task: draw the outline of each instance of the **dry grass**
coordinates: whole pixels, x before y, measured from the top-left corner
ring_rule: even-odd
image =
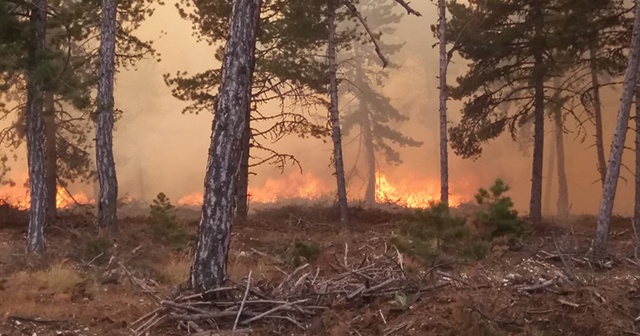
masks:
[[[157,264],[154,268],[163,283],[173,286],[179,285],[183,283],[188,279],[191,263],[190,255],[186,253],[173,254],[166,263]]]
[[[12,274],[6,280],[3,298],[0,302],[0,312],[6,314],[13,314],[35,316],[60,317],[66,314],[76,314],[75,310],[60,310],[59,306],[70,301],[75,290],[84,280],[82,274],[73,268],[71,264],[63,260],[63,261],[56,263],[44,270],[31,272],[23,271]]]
[[[59,293],[70,293],[83,279],[82,275],[67,262],[64,260],[51,266],[47,269],[43,271],[29,272],[22,271],[11,276],[8,281],[9,285],[13,285],[24,290],[41,290]]]
[[[277,263],[275,259],[265,256],[258,256],[254,254],[245,252],[238,253],[229,253],[228,271],[230,279],[240,280],[247,276],[250,270],[252,274],[253,279],[261,279],[269,281],[273,281],[282,278],[282,273],[276,269]]]

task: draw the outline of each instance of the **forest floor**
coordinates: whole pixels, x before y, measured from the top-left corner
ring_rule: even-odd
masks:
[[[351,228],[345,232],[330,209],[315,207],[284,207],[278,209],[264,210],[234,227],[229,258],[229,275],[237,286],[248,283],[247,274],[252,273],[251,287],[256,291],[303,294],[324,279],[325,290],[340,281],[348,295],[331,303],[316,301],[317,316],[307,316],[282,308],[279,313],[289,311],[292,320],[261,318],[239,329],[251,328],[251,335],[465,335],[640,335],[640,264],[634,254],[637,245],[629,219],[615,217],[610,237],[610,258],[603,263],[586,258],[595,225],[594,218],[579,217],[564,225],[548,223],[532,231],[515,245],[504,240],[494,241],[486,258],[475,261],[434,257],[428,264],[396,251],[390,243],[390,237],[399,230],[399,222],[408,217],[405,212],[353,210]],[[0,284],[0,336],[95,335],[133,335],[134,321],[162,307],[161,301],[177,302],[177,289],[188,277],[190,258],[188,251],[178,250],[153,238],[143,217],[121,219],[121,234],[113,242],[99,237],[92,221],[81,215],[65,214],[48,228],[48,251],[45,257],[31,257],[24,254],[27,214],[0,207]],[[176,320],[166,319],[154,325],[147,335],[187,335],[187,331],[179,331]],[[189,234],[196,234],[198,213],[192,213],[182,221]],[[415,283],[413,292],[403,285],[391,290],[382,290],[388,281],[384,277],[397,277],[398,284]],[[202,332],[196,335],[228,335],[224,333]],[[246,310],[255,309],[247,299]],[[401,272],[390,270],[397,265]]]

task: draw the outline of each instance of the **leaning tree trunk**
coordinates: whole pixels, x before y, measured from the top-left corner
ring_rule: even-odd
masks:
[[[98,87],[98,99],[96,149],[96,159],[100,189],[98,205],[98,223],[101,228],[108,229],[111,234],[116,234],[118,230],[116,212],[117,214],[117,202],[118,188],[113,151],[114,100],[115,49],[116,19],[117,0],[102,0],[101,36],[100,45],[100,63]]]
[[[634,220],[635,232],[640,235],[640,85],[636,85],[635,98],[635,124],[636,128],[635,145],[635,193],[634,216]]]
[[[545,119],[544,96],[544,68],[542,50],[537,49],[532,51],[534,52],[534,83],[535,87],[534,102],[534,144],[532,168],[532,182],[530,204],[530,218],[534,224],[539,224],[542,220],[542,188],[543,166],[544,140],[544,123]],[[543,20],[542,13],[539,5],[534,9],[535,21],[535,39],[539,41],[542,39]],[[540,46],[540,43],[535,44]]]
[[[440,160],[441,182],[441,202],[448,206],[449,187],[448,178],[448,152],[447,129],[447,62],[446,39],[446,0],[438,0],[439,20],[439,53],[440,57],[439,74],[440,95],[439,100],[440,128]]]
[[[335,9],[333,0],[329,0],[329,4],[327,12],[328,27],[329,31],[328,44],[329,77],[330,83],[330,106],[329,111],[332,128],[332,134],[334,149],[334,157],[336,172],[338,195],[338,203],[340,211],[341,224],[344,226],[348,225],[348,208],[345,177],[341,136],[340,122],[338,104],[338,91],[337,70],[336,49],[335,32],[336,28],[335,21]]]
[[[562,110],[559,106],[555,116],[555,126],[556,130],[555,134],[556,144],[557,166],[558,182],[558,191],[557,208],[558,214],[563,220],[567,220],[569,212],[569,203],[568,186],[565,163],[564,140],[564,131],[562,115]]]
[[[56,147],[57,131],[55,116],[55,105],[54,94],[51,92],[46,92],[44,96],[44,115],[43,119],[44,123],[45,147],[45,153],[46,159],[45,164],[47,191],[46,203],[47,209],[47,219],[49,222],[55,219],[57,214],[57,151]]]
[[[29,221],[27,243],[27,253],[43,253],[45,248],[46,201],[47,191],[45,161],[46,163],[43,117],[43,78],[35,70],[43,60],[46,44],[46,18],[48,7],[46,0],[32,0],[31,5],[30,23],[31,29],[31,44],[29,48],[29,67],[33,70],[27,78],[27,96],[26,117],[28,164],[29,172],[30,200]]]
[[[242,158],[240,167],[240,171],[238,175],[238,181],[236,199],[236,215],[239,220],[246,221],[248,214],[248,197],[249,175],[249,164],[251,141],[250,114],[248,113],[246,118],[247,118],[246,126],[243,134],[242,145]]]
[[[252,80],[255,61],[256,30],[259,19],[261,0],[234,0],[231,23],[223,60],[222,79],[213,126],[205,182],[205,192],[196,248],[190,275],[190,285],[197,291],[204,291],[220,286],[226,278],[229,243],[234,210],[234,200],[239,171],[242,159],[243,141],[247,121],[247,113],[251,99]]]
[[[602,109],[600,97],[600,87],[598,75],[597,56],[597,38],[595,43],[591,46],[590,51],[591,74],[593,89],[593,101],[595,125],[596,137],[596,148],[598,163],[598,168],[603,186],[606,176],[606,172],[607,168],[605,159],[604,148],[603,134],[602,113]]]
[[[598,218],[594,248],[595,253],[599,256],[603,256],[606,252],[610,221],[612,213],[621,165],[630,113],[631,106],[636,85],[636,81],[640,56],[640,0],[635,0],[635,15],[631,46],[631,52],[623,86],[623,93],[617,120],[616,128],[611,146],[611,151],[606,175]]]

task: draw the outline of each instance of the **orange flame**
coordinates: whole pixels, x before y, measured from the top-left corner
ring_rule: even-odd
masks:
[[[429,207],[430,203],[440,201],[440,181],[436,180],[420,180],[411,178],[399,183],[392,184],[385,175],[376,173],[376,201],[383,203],[393,203],[412,208],[424,208]],[[458,194],[449,195],[449,205],[455,207],[468,200],[468,198]]]
[[[250,201],[260,203],[275,203],[282,200],[299,199],[315,200],[324,196],[330,196],[335,194],[335,186],[327,184],[311,174],[290,174],[286,178],[280,179],[269,178],[263,186],[249,189]],[[393,183],[384,174],[376,174],[376,201],[380,203],[392,203],[412,208],[424,208],[429,206],[431,202],[436,202],[440,200],[440,181],[414,178],[407,178]],[[180,198],[177,203],[182,206],[201,206],[203,201],[203,193],[195,192]],[[471,198],[461,194],[454,194],[449,196],[449,206],[457,206]],[[457,182],[456,190],[468,190],[468,182]]]
[[[5,188],[0,192],[0,199],[9,204],[21,210],[28,210],[30,206],[30,197],[28,189],[21,187],[14,186]],[[77,203],[82,204],[92,204],[96,202],[89,198],[85,193],[81,192],[76,193],[70,196],[68,192],[63,187],[57,186],[56,204],[56,208],[61,209],[69,208],[71,206]]]

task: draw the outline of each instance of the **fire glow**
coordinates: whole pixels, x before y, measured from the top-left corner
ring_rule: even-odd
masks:
[[[326,183],[311,174],[290,174],[284,178],[278,179],[269,178],[262,187],[249,187],[250,202],[266,204],[273,204],[280,201],[300,199],[312,201],[325,197],[332,197],[335,193],[335,186]],[[440,184],[438,180],[433,180],[417,178],[406,178],[401,181],[394,181],[382,174],[376,174],[376,202],[394,204],[410,208],[427,208],[431,202],[436,202],[440,200]],[[182,206],[202,206],[203,192],[194,192],[179,199],[177,203]],[[452,206],[457,206],[471,199],[463,194],[451,194],[448,202]],[[468,190],[469,183],[458,183],[455,188],[461,190]]]
[[[2,201],[12,205],[21,210],[28,210],[30,206],[30,197],[28,189],[15,186],[4,188],[0,193],[0,201]],[[95,200],[89,198],[85,193],[81,192],[74,194],[70,196],[64,187],[57,186],[56,204],[56,208],[61,209],[67,208],[77,203],[82,204],[94,204]]]

